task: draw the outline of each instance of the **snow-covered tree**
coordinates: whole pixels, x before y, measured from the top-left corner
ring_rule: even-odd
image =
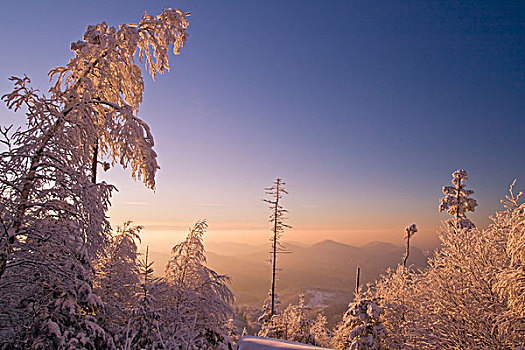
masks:
[[[305,305],[304,294],[300,294],[298,304],[291,304],[283,311],[282,316],[286,330],[286,337],[285,339],[306,344],[315,344],[315,338],[311,331],[313,325],[313,321],[310,317],[309,313],[312,309]]]
[[[117,347],[123,347],[126,332],[127,322],[131,315],[132,310],[138,301],[140,278],[138,264],[138,252],[137,241],[140,241],[139,233],[142,228],[141,226],[131,226],[131,221],[126,221],[122,226],[118,226],[116,232],[112,235],[110,243],[106,249],[104,255],[97,260],[94,287],[95,293],[100,296],[105,306],[104,312],[99,315],[103,325],[114,336],[114,341]],[[143,269],[142,274],[146,273]]]
[[[343,321],[338,326],[334,332],[333,345],[336,349],[349,350],[376,350],[384,348],[382,345],[382,341],[386,334],[386,330],[379,319],[382,312],[382,308],[378,306],[376,301],[372,299],[363,297],[362,295],[357,295],[354,301],[350,303],[348,309],[343,317]]]
[[[525,335],[523,331],[525,330],[525,203],[521,202],[520,199],[522,192],[515,194],[513,190],[515,185],[516,179],[510,187],[509,194],[503,202],[507,210],[499,213],[498,218],[502,223],[498,228],[508,232],[505,244],[505,251],[509,257],[508,264],[496,274],[496,282],[493,287],[493,291],[503,298],[507,306],[505,312],[500,315],[498,319],[500,333],[509,334],[521,334],[516,340],[525,343]]]
[[[133,177],[141,179],[152,189],[157,165],[151,133],[147,124],[138,117],[138,107],[142,100],[143,86],[141,69],[135,62],[136,53],[153,77],[168,69],[168,49],[172,43],[177,54],[186,39],[187,18],[181,10],[166,9],[158,16],[144,15],[140,23],[121,25],[118,29],[102,23],[88,28],[82,40],[70,45],[75,54],[66,67],[53,68],[49,74],[54,83],[47,96],[30,87],[30,78],[11,78],[15,89],[1,98],[9,109],[26,111],[26,124],[18,129],[2,128],[4,150],[0,156],[0,272],[0,307],[8,313],[0,321],[0,342],[23,348],[112,348],[111,339],[97,323],[95,315],[101,311],[102,303],[92,292],[93,261],[103,252],[110,235],[110,227],[106,217],[112,186],[96,180],[97,165],[101,160],[106,167],[118,163],[125,167],[130,166]]]
[[[271,295],[270,318],[275,314],[275,289],[277,268],[276,261],[278,252],[283,251],[284,249],[280,242],[280,238],[281,238],[285,228],[290,228],[292,227],[284,223],[285,217],[288,211],[279,203],[283,196],[288,193],[285,188],[285,182],[278,177],[270,188],[265,188],[266,194],[270,195],[271,199],[264,199],[263,201],[270,204],[269,208],[271,212],[269,220],[272,224],[272,236],[271,240],[272,244],[272,255],[271,259],[272,265]]]
[[[175,55],[179,53],[187,38],[186,30],[188,23],[185,12],[167,8],[158,16],[144,14],[139,24],[123,24],[117,28],[109,26],[104,22],[88,26],[82,40],[71,44],[71,49],[75,55],[65,67],[57,67],[49,72],[50,79],[55,79],[50,92],[64,113],[68,112],[67,120],[57,119],[58,129],[70,119],[72,114],[86,121],[92,128],[90,138],[83,140],[91,156],[92,176],[96,180],[96,165],[99,159],[106,160],[113,165],[119,163],[124,167],[130,166],[134,178],[142,179],[147,187],[155,188],[155,174],[157,169],[156,154],[152,149],[154,142],[148,125],[138,116],[139,106],[143,98],[144,85],[141,67],[136,64],[136,57],[138,52],[138,61],[143,62],[146,69],[154,79],[157,74],[161,74],[170,69],[168,53],[171,44]]]
[[[82,161],[83,154],[77,152],[77,137],[84,135],[85,130],[69,125],[64,126],[61,133],[54,135],[54,143],[43,144],[53,127],[47,112],[41,112],[44,106],[36,95],[24,87],[25,81],[18,80],[19,91],[6,99],[13,103],[27,103],[28,114],[27,128],[18,130],[6,137],[7,150],[2,153],[0,161],[0,220],[1,224],[0,241],[0,309],[6,311],[0,322],[0,342],[17,348],[75,348],[92,349],[103,346],[111,349],[111,339],[98,324],[94,315],[102,309],[102,302],[92,291],[92,260],[103,251],[110,229],[105,214],[108,209],[111,186],[104,183],[94,184],[90,181],[88,163]],[[15,97],[17,93],[27,94],[25,102],[20,102],[24,97]]]
[[[422,345],[414,346],[415,340],[419,339],[419,334],[424,331],[418,328],[418,322],[421,294],[421,288],[425,285],[420,281],[421,275],[418,273],[399,264],[396,270],[387,270],[386,274],[377,281],[374,286],[374,294],[384,311],[382,318],[382,322],[388,332],[384,340],[387,349],[410,350],[420,349]]]
[[[46,349],[54,348],[80,349],[113,348],[111,338],[98,324],[95,314],[102,309],[102,301],[92,292],[90,270],[82,261],[70,258],[76,254],[81,246],[78,242],[63,242],[60,237],[72,238],[74,233],[64,234],[66,228],[57,224],[57,232],[40,244],[30,244],[34,248],[39,248],[31,256],[31,263],[27,259],[19,265],[13,264],[5,273],[0,284],[0,308],[2,312],[0,342],[9,348]],[[50,232],[50,223],[46,222],[46,232]]]
[[[262,313],[258,320],[261,325],[261,328],[257,336],[266,337],[279,338],[286,339],[286,332],[283,330],[284,328],[282,319],[280,315],[280,301],[278,293],[274,295],[271,289],[268,293],[268,296],[265,300],[262,307]],[[273,301],[273,315],[272,312],[272,299]]]
[[[327,327],[327,320],[326,316],[322,313],[318,313],[311,327],[310,332],[314,336],[314,341],[313,345],[324,347],[329,347],[331,343],[331,339],[332,335],[330,331]]]
[[[198,221],[184,241],[174,246],[172,250],[172,256],[166,267],[166,279],[168,286],[168,302],[170,309],[168,318],[172,343],[176,346],[182,344],[189,349],[227,349],[231,341],[228,337],[227,324],[233,313],[230,305],[233,301],[233,295],[228,286],[229,277],[219,274],[206,266],[206,260],[203,239],[207,225],[205,221]]]
[[[227,328],[227,332],[228,336],[231,341],[232,345],[232,347],[234,347],[240,337],[239,331],[235,323],[233,318],[230,318],[228,321],[226,328]]]
[[[511,349],[525,342],[523,310],[523,265],[514,254],[522,251],[513,249],[514,244],[523,238],[523,207],[512,193],[508,198],[506,210],[496,213],[487,229],[483,230],[469,226],[459,229],[453,225],[446,225],[440,236],[442,244],[429,260],[429,267],[421,272],[410,271],[401,267],[383,277],[375,286],[375,294],[385,311],[384,322],[388,334],[386,341],[391,349],[443,349],[448,348],[481,349]]]
[[[179,52],[186,39],[186,28],[188,24],[185,14],[179,10],[166,9],[157,17],[145,14],[138,25],[128,24],[122,25],[117,29],[104,23],[88,27],[82,40],[72,44],[71,49],[76,53],[67,66],[52,69],[49,74],[54,83],[47,96],[30,87],[30,79],[12,77],[16,88],[2,97],[9,108],[15,111],[26,109],[27,128],[18,130],[11,134],[5,133],[7,150],[2,153],[0,192],[3,196],[3,221],[8,230],[0,248],[0,278],[7,267],[7,262],[14,243],[27,235],[23,230],[28,216],[34,216],[34,211],[46,206],[60,191],[59,181],[81,173],[94,183],[98,159],[131,167],[133,177],[142,179],[147,186],[153,188],[155,173],[158,167],[153,149],[153,139],[148,125],[137,116],[144,88],[141,69],[135,62],[136,52],[153,77],[169,69],[168,48],[173,43],[175,53]],[[111,190],[100,183],[98,192]],[[93,239],[91,244],[97,244],[101,239]]]
[[[466,189],[464,182],[469,179],[466,170],[456,170],[452,175],[452,182],[453,186],[444,186],[442,190],[445,195],[443,198],[440,198],[440,202],[439,211],[446,211],[455,218],[446,222],[457,229],[469,229],[475,227],[474,223],[466,217],[466,212],[473,212],[478,204],[475,199],[469,197],[474,193],[474,191]]]
[[[287,339],[287,326],[285,321],[283,318],[282,314],[275,314],[266,321],[262,323],[260,331],[258,332],[258,336],[263,337],[281,339]]]
[[[508,262],[503,243],[506,232],[493,226],[486,230],[470,229],[462,229],[459,233],[455,227],[448,226],[441,235],[442,247],[429,261],[430,268],[425,272],[419,288],[422,292],[419,298],[420,306],[425,309],[419,316],[419,327],[430,331],[421,335],[419,339],[432,344],[436,349],[449,347],[502,349],[506,337],[498,333],[496,319],[505,311],[505,306],[501,299],[492,291],[497,274]]]
[[[279,310],[280,303],[277,294],[275,300],[275,314],[270,317],[271,307],[271,290],[269,296],[266,300],[263,307],[263,313],[259,319],[261,323],[261,329],[257,336],[287,340],[307,344],[327,346],[330,337],[330,333],[326,328],[326,316],[319,314],[315,322],[311,317],[311,309],[305,303],[304,294],[299,294],[299,300],[297,304],[289,304],[281,313]]]
[[[276,314],[280,313],[280,301],[278,293],[273,296],[273,295],[271,290],[269,290],[268,295],[268,297],[264,300],[262,308],[262,312],[261,316],[259,316],[258,320],[261,324],[266,322],[270,320],[272,316],[272,300],[274,300],[274,313]]]

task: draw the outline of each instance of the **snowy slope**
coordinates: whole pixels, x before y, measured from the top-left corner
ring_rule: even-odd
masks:
[[[328,349],[299,343],[276,339],[250,336],[245,336],[238,341],[237,350],[271,350],[280,349],[311,350]]]

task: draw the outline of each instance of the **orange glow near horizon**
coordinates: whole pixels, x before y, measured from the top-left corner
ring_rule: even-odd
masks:
[[[404,225],[397,228],[390,228],[378,225],[366,227],[343,227],[335,224],[327,225],[298,225],[286,230],[283,236],[283,242],[292,242],[309,245],[326,240],[331,240],[355,246],[362,246],[375,241],[385,242],[400,246],[404,244]],[[269,224],[263,221],[258,223],[214,221],[207,220],[209,225],[205,238],[205,242],[219,243],[224,242],[234,242],[252,245],[254,246],[268,244],[271,237],[271,228]],[[173,246],[183,240],[195,222],[133,222],[144,226],[141,235],[141,246],[149,246],[153,251],[168,253]],[[427,249],[436,247],[438,243],[438,233],[439,227],[432,227],[419,224],[420,230],[413,241],[414,245]],[[120,225],[122,221],[111,219],[112,225]]]

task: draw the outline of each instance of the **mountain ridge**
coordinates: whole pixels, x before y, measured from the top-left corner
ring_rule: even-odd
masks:
[[[299,293],[305,293],[307,301],[316,299],[316,295],[322,294],[326,296],[319,308],[323,310],[331,322],[336,322],[336,318],[340,316],[354,296],[356,268],[360,266],[360,285],[363,286],[376,280],[390,268],[394,268],[403,261],[405,248],[386,242],[372,242],[359,247],[327,239],[310,245],[298,245],[287,242],[283,243],[291,250],[291,254],[279,254],[277,258],[278,271],[276,288],[283,307],[292,302],[297,302]],[[221,242],[217,244],[205,243],[206,255],[209,267],[221,274],[231,276],[231,288],[236,298],[236,306],[243,307],[260,308],[269,291],[271,278],[270,253],[270,245],[253,245],[238,243]],[[426,266],[427,258],[418,246],[411,246],[411,252],[408,263],[417,269]],[[155,263],[155,273],[158,277],[162,275],[170,254],[150,251],[151,258]],[[225,254],[215,252],[216,248],[224,248]]]

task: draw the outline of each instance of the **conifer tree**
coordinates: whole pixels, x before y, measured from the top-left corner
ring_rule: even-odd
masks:
[[[354,301],[350,303],[348,309],[343,317],[343,321],[336,329],[333,341],[333,345],[336,349],[347,350],[374,350],[383,349],[383,339],[386,334],[386,330],[380,320],[380,316],[383,311],[382,308],[377,305],[377,301],[369,298],[366,298],[361,295],[357,295]]]
[[[105,305],[104,312],[98,316],[104,326],[113,336],[115,344],[118,348],[125,346],[124,345],[127,322],[131,315],[132,310],[138,302],[140,278],[139,272],[144,274],[144,271],[139,271],[137,245],[137,241],[140,241],[139,233],[143,226],[131,226],[131,221],[127,221],[121,226],[117,226],[116,232],[112,235],[110,243],[106,249],[104,255],[99,258],[95,267],[96,274],[94,284],[94,292],[99,295]]]
[[[162,318],[162,314],[158,305],[158,301],[161,291],[160,287],[161,283],[160,279],[153,276],[153,266],[154,262],[149,259],[149,247],[147,247],[144,259],[140,260],[138,266],[140,278],[140,286],[137,292],[137,303],[128,320],[125,336],[124,349],[135,350],[144,350],[165,349],[165,343],[162,337]]]
[[[274,313],[272,316],[272,294],[271,289],[268,293],[268,298],[264,302],[263,307],[263,311],[262,315],[258,318],[258,322],[261,323],[261,328],[259,332],[258,331],[258,336],[265,337],[277,338],[282,339],[286,339],[286,333],[282,317],[280,313],[280,302],[279,295],[276,293],[273,299],[274,303]]]
[[[314,338],[314,345],[322,347],[329,347],[330,345],[332,335],[330,331],[327,327],[327,320],[326,316],[322,313],[318,313],[313,323],[310,331]]]
[[[306,344],[311,344],[315,345],[315,336],[312,334],[311,329],[313,325],[313,321],[310,317],[309,313],[312,309],[305,305],[304,295],[302,292],[299,296],[298,305],[290,304],[284,311],[282,317],[285,324],[286,332],[286,339],[289,340]]]
[[[474,223],[466,217],[466,212],[473,212],[478,204],[475,199],[469,197],[474,193],[474,191],[465,189],[465,181],[469,179],[466,170],[456,170],[452,175],[453,177],[451,182],[455,186],[444,186],[442,190],[446,197],[441,198],[439,209],[441,211],[446,211],[455,218],[447,221],[447,223],[452,226],[457,230],[470,229],[475,227]]]

